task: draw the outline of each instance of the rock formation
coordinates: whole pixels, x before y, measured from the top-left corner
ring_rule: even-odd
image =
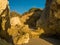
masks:
[[[8,6],[8,1],[7,0],[3,1],[5,0],[0,0],[0,16],[1,14],[2,13],[4,9],[6,9],[7,4]],[[4,6],[3,7],[3,5],[4,5]]]
[[[33,13],[32,11],[31,13],[23,14],[21,18],[21,20],[24,24],[28,18],[29,20],[29,18]],[[23,21],[23,19],[24,19],[24,20]]]
[[[45,32],[45,34],[50,35],[60,35],[60,0],[46,0],[46,5],[45,9],[44,9],[42,14],[40,18],[37,23],[38,27],[42,28]]]
[[[0,10],[1,12],[0,12],[0,38],[1,38],[7,41],[7,44],[8,42],[12,43],[13,42],[14,44],[16,44],[16,42],[18,43],[19,41],[17,41],[19,37],[19,39],[21,40],[20,38],[22,38],[21,36],[24,35],[23,37],[26,36],[24,35],[25,33],[22,31],[19,32],[20,29],[23,24],[21,23],[19,14],[16,13],[14,14],[14,13],[11,13],[11,15],[10,16],[9,5],[8,5],[8,1],[7,0],[2,0],[2,1],[0,0]],[[15,40],[15,38],[14,37],[17,36],[16,38],[17,38],[17,40]],[[28,36],[29,39],[29,36]],[[5,5],[3,6],[3,5]],[[16,16],[16,15],[18,15]],[[14,40],[12,41],[12,40]],[[21,32],[21,33],[20,32]],[[23,33],[24,33],[24,34]],[[18,36],[17,36],[18,35]],[[26,40],[25,40],[26,41]],[[15,41],[16,41],[16,42]]]
[[[31,8],[27,13],[22,16],[22,20],[24,17],[25,22],[24,20],[24,24],[27,24],[30,28],[35,29],[36,29],[36,23],[38,19],[39,19],[42,12],[42,10],[37,8]]]
[[[29,10],[31,11],[29,12],[35,12],[28,18],[30,19],[26,19],[28,20],[24,23],[28,24],[30,28],[35,29],[37,28],[36,25],[37,20],[40,18],[42,11],[41,9],[35,8],[36,9],[33,8]]]
[[[9,20],[10,14],[9,10],[8,1],[6,0],[0,0],[0,37],[5,39],[8,40],[9,40],[9,36],[7,32],[8,28],[10,28],[10,18]],[[3,7],[3,5],[4,5],[4,6]]]
[[[14,12],[10,13],[10,23],[11,27],[9,28],[7,32],[8,32],[8,33],[12,38],[14,45],[22,45],[20,44],[28,43],[29,39],[29,33],[26,32],[25,29],[22,29],[25,27],[24,23],[22,23],[20,14],[16,13],[17,12]]]
[[[60,35],[60,0],[46,0],[46,6],[44,10],[43,10],[36,8],[32,8],[27,12],[22,15],[22,16],[19,14],[15,12],[10,12],[9,9],[8,1],[6,0],[0,0],[0,39],[1,37],[0,41],[0,45],[2,41],[3,42],[5,43],[6,41],[6,45],[8,45],[8,41],[9,42],[13,44],[14,42],[14,45],[21,45],[29,42],[30,38],[34,38],[39,37],[39,34],[40,36],[42,32],[43,33],[50,36],[51,35]]]

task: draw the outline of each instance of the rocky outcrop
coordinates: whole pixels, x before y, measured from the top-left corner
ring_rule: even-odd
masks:
[[[9,12],[10,14],[9,10],[8,1],[6,0],[0,0],[0,37],[5,39],[8,40],[9,40],[9,36],[7,32],[8,28],[10,28],[10,18],[9,20],[10,15]],[[4,6],[3,7],[3,5],[4,5]]]
[[[8,32],[8,33],[12,38],[14,45],[20,45],[26,43],[30,42],[29,41],[29,33],[27,33],[25,29],[23,29],[25,26],[23,22],[22,23],[20,14],[16,13],[17,12],[13,12],[11,13],[10,14],[10,23],[11,27],[9,28],[7,32]]]
[[[24,24],[23,28],[20,29],[23,30],[25,32],[29,33],[30,36],[28,37],[33,38],[38,38],[39,37],[39,33],[40,34],[44,31],[41,30],[40,32],[38,28],[37,30],[36,23],[39,18],[40,18],[42,11],[42,9],[35,8],[31,8],[28,12],[24,13],[21,18],[20,18],[22,23]],[[34,31],[33,32],[33,30],[34,30]],[[35,31],[36,30],[38,31]]]
[[[31,11],[29,12],[35,12],[28,18],[30,19],[26,19],[28,20],[24,23],[28,24],[30,28],[35,29],[37,28],[36,25],[37,20],[40,18],[42,11],[41,9],[33,8],[29,10]]]
[[[31,8],[29,11],[29,12],[22,16],[22,20],[24,17],[25,22],[24,20],[24,24],[27,24],[30,28],[35,29],[36,29],[36,23],[38,19],[39,19],[42,12],[42,10],[37,8]]]
[[[29,20],[29,18],[33,13],[32,11],[31,13],[23,14],[21,18],[21,20],[24,24],[28,18]],[[24,20],[23,21],[23,19],[24,19]]]
[[[44,10],[39,9],[37,8],[33,8],[29,10],[29,11],[25,13],[21,16],[21,15],[15,12],[11,12],[10,14],[8,2],[7,0],[0,0],[0,39],[1,37],[0,42],[1,45],[1,42],[3,42],[5,43],[6,42],[6,45],[8,45],[10,44],[7,44],[8,42],[13,43],[16,45],[21,45],[29,42],[30,38],[38,38],[40,34],[41,35],[43,33],[50,36],[51,35],[60,35],[60,0],[46,0],[46,6]],[[37,21],[37,26],[36,24]],[[2,41],[1,40],[2,38]]]
[[[37,23],[37,26],[41,28],[45,31],[45,34],[50,35],[60,35],[60,0],[46,0],[46,5],[45,9],[44,9],[42,14],[40,18]]]
[[[11,12],[10,15],[10,23],[12,28],[13,26],[18,28],[22,27],[24,25],[22,21],[21,20],[21,15],[19,13],[15,12]],[[19,26],[20,26],[21,27],[19,27]]]
[[[7,4],[8,6],[8,1],[7,0],[3,1],[5,0],[0,0],[0,15],[2,13],[4,9],[6,9]],[[3,7],[3,5],[4,5],[4,6]]]
[[[14,45],[21,45],[29,42],[29,33],[25,33],[22,29],[19,29],[22,27],[18,27],[12,26],[8,31],[9,35],[13,37],[12,38]]]

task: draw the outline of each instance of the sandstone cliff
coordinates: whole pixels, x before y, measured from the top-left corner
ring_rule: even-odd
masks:
[[[45,34],[50,35],[60,35],[60,4],[59,0],[46,0],[46,4],[45,9],[44,9],[42,14],[38,22],[37,23],[38,27],[43,28],[43,29],[45,32]],[[40,24],[40,25],[39,26],[39,24]]]
[[[24,24],[27,24],[30,28],[35,29],[37,28],[36,25],[37,20],[39,19],[42,12],[42,10],[37,8],[31,8],[27,13],[22,16],[22,20],[24,17],[25,22],[24,20]]]
[[[9,10],[8,1],[6,0],[0,0],[0,12],[1,10],[0,15],[0,37],[2,38],[6,38],[4,39],[9,40],[9,36],[7,32],[8,28],[10,28],[10,18],[9,20],[10,14]],[[3,7],[3,5],[4,5],[4,6]]]

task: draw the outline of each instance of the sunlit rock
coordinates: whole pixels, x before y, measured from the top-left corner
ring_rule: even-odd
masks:
[[[10,13],[9,9],[8,0],[0,0],[0,37],[5,39],[8,40],[9,38],[9,36],[7,32],[8,28],[10,28],[10,21],[9,16],[10,18]]]
[[[0,15],[3,11],[4,9],[5,11],[7,4],[8,6],[8,1],[6,0],[0,0]]]
[[[22,35],[22,37],[18,37],[18,38],[16,37],[14,40],[15,43],[18,45],[24,44],[29,42],[29,34],[27,33],[25,35]],[[17,40],[16,39],[17,38]],[[20,38],[18,39],[18,38]],[[16,41],[16,42],[15,42]]]

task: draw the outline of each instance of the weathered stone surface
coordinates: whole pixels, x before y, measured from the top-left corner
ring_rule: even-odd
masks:
[[[5,0],[0,0],[0,14],[1,14],[8,4],[8,1],[7,0],[3,1]],[[4,6],[3,7],[3,5],[4,5]]]
[[[27,31],[24,29],[23,30],[24,26],[24,25],[21,20],[20,16],[15,14],[14,16],[13,13],[10,15],[10,20],[11,28],[7,29],[9,30],[7,31],[10,36],[12,36],[13,43],[16,45],[25,44],[23,43],[28,43],[29,39],[29,34],[25,32]]]
[[[6,0],[0,0],[0,37],[3,38],[8,41],[8,39],[11,43],[13,39],[13,43],[16,45],[19,45],[24,44],[29,42],[30,38],[39,38],[39,34],[40,36],[43,32],[44,33],[48,35],[52,35],[57,34],[55,35],[60,35],[60,0],[46,0],[46,6],[44,10],[43,9],[43,13],[41,9],[33,8],[29,10],[30,11],[26,13],[22,16],[19,16],[21,15],[15,12],[10,12],[12,13],[9,12],[8,1]],[[0,43],[1,45],[1,42],[4,42],[4,43],[6,42],[2,40],[2,41],[0,40],[1,41]],[[8,44],[6,43],[6,45],[10,45]],[[12,39],[10,38],[11,35]],[[37,26],[36,23],[36,21],[37,22]],[[35,28],[38,27],[38,29]],[[11,41],[9,40],[11,39]],[[2,45],[4,45],[3,43]],[[38,20],[38,23],[37,21]]]
[[[13,41],[14,41],[15,44],[19,45],[24,44],[29,42],[29,34],[27,33],[21,36],[22,37],[18,36],[20,37],[15,37]]]
[[[42,10],[37,8],[31,8],[26,14],[24,14],[21,19],[24,21],[24,24],[27,24],[30,28],[35,29],[36,28],[36,23],[38,19],[40,18],[40,15],[42,13]],[[24,20],[23,19],[24,19]]]
[[[9,10],[8,1],[6,0],[0,0],[0,37],[1,37],[7,40],[9,39],[9,36],[7,32],[8,28],[10,28],[10,23],[9,14]],[[4,6],[3,7],[3,5],[4,5]]]
[[[24,24],[28,18],[29,20],[29,17],[34,13],[32,12],[30,13],[29,13],[22,15],[21,20]],[[24,20],[23,21],[23,19],[24,19]]]
[[[10,19],[10,22],[11,26],[15,26],[22,25],[22,24],[19,17],[14,17]]]
[[[59,2],[60,4],[59,0],[46,0],[46,6],[44,10],[43,9],[43,13],[40,18],[38,22],[37,23],[37,24],[39,27],[44,29],[45,33],[45,34],[50,35],[55,35],[53,34],[60,35],[60,6]],[[39,24],[40,24],[40,25],[39,26]]]
[[[8,31],[9,35],[12,36],[13,42],[15,45],[19,45],[22,44],[30,42],[29,41],[29,33],[26,33],[26,30],[25,33],[23,29],[19,29],[22,27],[16,27],[12,26]]]
[[[35,8],[34,10],[34,8],[30,10],[33,12],[35,12],[28,18],[30,19],[27,19],[25,23],[29,25],[30,28],[35,29],[37,28],[36,25],[37,20],[40,18],[42,11],[43,10]]]

